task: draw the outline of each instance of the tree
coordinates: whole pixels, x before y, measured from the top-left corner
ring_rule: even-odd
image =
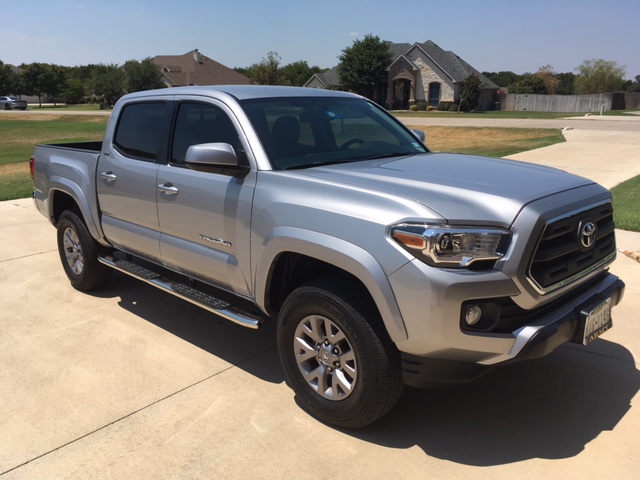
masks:
[[[481,93],[481,79],[474,73],[461,82],[460,91],[459,111],[470,111],[477,107],[479,98]]]
[[[629,92],[640,92],[640,75],[636,75],[638,76],[635,76],[635,82],[630,81],[627,81],[627,86],[626,91]]]
[[[23,75],[23,87],[25,92],[29,95],[37,96],[39,100],[39,105],[42,106],[42,98],[46,93],[51,84],[50,72],[49,65],[42,63],[33,63],[26,66]]]
[[[65,102],[71,104],[76,103],[80,103],[86,94],[84,84],[79,79],[72,78],[67,81],[67,87],[62,95],[65,100]]]
[[[53,98],[54,106],[56,105],[56,98],[66,89],[67,83],[66,75],[64,70],[62,67],[55,65],[47,65],[46,79],[45,92]]]
[[[297,61],[281,68],[280,72],[283,84],[284,85],[299,86],[303,86],[314,74],[323,71],[317,66],[310,67],[306,61]]]
[[[246,71],[246,75],[251,79],[253,83],[261,85],[281,85],[281,77],[280,66],[281,58],[277,52],[271,51],[267,54],[267,58],[263,58],[260,63],[251,65]]]
[[[495,83],[500,87],[507,87],[515,83],[520,80],[521,76],[511,71],[501,71],[499,72],[482,72],[484,76],[488,78]]]
[[[20,78],[18,74],[14,72],[11,66],[7,65],[0,61],[0,91],[3,95],[18,94],[20,89]]]
[[[124,88],[127,93],[162,88],[165,86],[162,80],[162,73],[159,66],[153,62],[152,58],[148,57],[141,61],[129,60],[122,67],[124,75]]]
[[[91,90],[94,95],[102,98],[102,104],[112,108],[115,103],[124,93],[124,74],[121,68],[114,64],[100,64],[95,66],[91,81]]]
[[[577,94],[593,94],[615,92],[624,90],[625,83],[624,78],[626,74],[625,68],[619,65],[614,61],[609,61],[601,59],[586,60],[576,69],[579,73],[575,81],[575,89]]]
[[[570,71],[565,73],[558,73],[556,76],[559,81],[558,91],[557,93],[561,95],[575,95],[575,81],[576,75]]]
[[[560,81],[554,71],[551,65],[547,64],[547,65],[540,67],[536,74],[543,82],[547,91],[546,94],[557,94],[560,86]]]
[[[378,37],[370,34],[365,36],[363,40],[356,40],[351,47],[345,48],[339,58],[340,62],[338,68],[341,84],[348,89],[372,99],[378,82],[385,77],[386,71],[392,60],[392,56],[388,42],[383,41]]]
[[[518,82],[510,85],[508,89],[509,93],[524,94],[548,94],[547,89],[543,79],[540,76],[529,73],[525,73]]]
[[[246,68],[235,68],[234,70],[248,77],[254,84],[273,85],[302,86],[312,75],[324,71],[316,66],[310,67],[306,61],[297,61],[281,67],[281,59],[277,52],[271,51],[260,63],[254,64]]]

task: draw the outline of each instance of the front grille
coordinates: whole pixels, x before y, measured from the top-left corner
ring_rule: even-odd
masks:
[[[608,202],[586,210],[582,210],[551,220],[545,227],[530,264],[529,271],[529,279],[536,288],[542,293],[546,293],[576,280],[610,262],[615,255],[615,227],[612,204]],[[583,241],[583,230],[586,224],[592,224],[596,226],[593,245],[588,245],[588,241]]]

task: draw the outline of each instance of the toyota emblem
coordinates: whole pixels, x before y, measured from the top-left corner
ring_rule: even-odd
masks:
[[[595,223],[587,220],[580,223],[578,230],[578,235],[580,243],[585,249],[591,248],[595,243],[596,239],[597,227]]]

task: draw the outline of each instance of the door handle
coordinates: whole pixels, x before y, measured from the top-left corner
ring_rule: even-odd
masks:
[[[166,184],[162,184],[158,185],[158,189],[162,194],[170,196],[174,196],[178,194],[179,193],[179,189],[172,184],[170,183],[164,183]]]
[[[107,183],[112,183],[116,181],[117,177],[112,171],[105,171],[107,172],[102,172],[101,175],[102,179]]]

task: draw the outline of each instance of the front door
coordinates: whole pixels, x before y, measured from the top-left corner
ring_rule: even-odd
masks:
[[[239,294],[249,294],[251,290],[250,265],[250,231],[251,209],[256,176],[254,171],[244,178],[237,178],[226,175],[193,171],[184,165],[185,155],[189,146],[206,143],[230,143],[238,152],[243,151],[232,114],[222,105],[194,101],[182,101],[178,106],[168,165],[159,166],[157,180],[158,192],[157,207],[161,232],[160,247],[163,261],[169,267],[187,275],[203,279]]]
[[[410,106],[411,92],[411,81],[402,79],[404,80],[397,80],[394,85],[394,99],[393,108],[399,110],[408,110]]]

